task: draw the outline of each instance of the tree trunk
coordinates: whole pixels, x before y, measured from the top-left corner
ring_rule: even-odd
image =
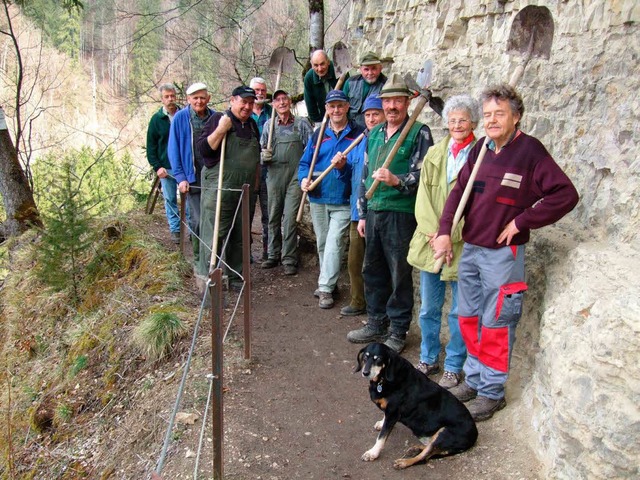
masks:
[[[309,25],[309,33],[310,53],[318,49],[324,49],[324,6],[322,0],[309,0],[309,10],[310,14]]]
[[[6,125],[4,110],[0,106],[0,194],[3,200],[6,214],[6,219],[0,234],[4,237],[17,235],[34,226],[42,226],[41,219],[25,174],[20,165],[14,145]]]

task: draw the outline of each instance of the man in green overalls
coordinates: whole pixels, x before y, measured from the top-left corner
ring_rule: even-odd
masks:
[[[234,89],[230,100],[231,107],[223,113],[217,112],[207,122],[198,141],[198,147],[203,157],[200,234],[202,240],[200,246],[200,259],[197,269],[199,275],[208,276],[210,268],[212,241],[216,208],[220,161],[224,161],[217,255],[223,256],[226,264],[231,287],[238,289],[242,284],[242,227],[239,214],[234,223],[235,212],[241,196],[240,189],[244,183],[252,185],[250,205],[255,205],[254,192],[259,191],[260,173],[260,151],[258,126],[251,116],[256,95],[254,90],[246,86],[241,86]],[[222,140],[226,137],[225,159],[220,159]],[[224,253],[222,249],[228,235],[229,237]]]
[[[302,194],[297,182],[298,166],[305,147],[313,132],[310,122],[305,117],[294,117],[291,111],[291,98],[285,90],[277,90],[273,95],[273,106],[276,113],[272,139],[269,146],[269,134],[274,116],[266,122],[262,132],[261,140],[263,164],[267,166],[267,183],[269,217],[268,236],[268,257],[260,267],[267,269],[275,267],[282,261],[285,275],[296,275],[298,262],[296,217]]]

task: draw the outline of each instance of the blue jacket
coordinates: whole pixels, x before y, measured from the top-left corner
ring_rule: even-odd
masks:
[[[351,166],[348,161],[342,170],[334,169],[325,177],[315,189],[308,194],[310,202],[322,204],[348,204],[351,191]],[[312,180],[316,178],[331,164],[331,160],[337,152],[345,150],[364,129],[353,122],[349,122],[338,139],[330,128],[326,128],[314,169]],[[316,129],[306,147],[300,162],[297,181],[301,184],[302,180],[308,177],[311,162],[320,129]]]
[[[366,151],[367,141],[366,137],[348,154],[347,161],[351,166],[351,193],[350,197],[351,215],[351,221],[358,221],[359,217],[357,208],[357,204],[359,192],[359,187],[362,180],[362,175],[364,163],[364,156]]]
[[[167,152],[171,166],[173,176],[178,184],[186,180],[191,184],[196,181],[196,173],[194,163],[194,145],[193,132],[190,120],[191,108],[189,105],[175,113],[172,123],[171,124],[168,143]],[[214,113],[214,110],[209,108],[210,113]]]

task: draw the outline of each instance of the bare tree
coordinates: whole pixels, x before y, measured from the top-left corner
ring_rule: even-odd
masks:
[[[324,27],[324,2],[321,0],[309,0],[309,45],[310,53],[317,49],[324,49],[324,38],[325,34]]]

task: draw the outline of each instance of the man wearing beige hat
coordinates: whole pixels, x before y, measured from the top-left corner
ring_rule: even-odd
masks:
[[[350,105],[349,118],[354,120],[361,126],[365,127],[363,108],[366,98],[371,95],[379,95],[382,88],[388,79],[382,72],[382,64],[380,59],[375,53],[368,51],[361,58],[359,68],[359,73],[349,78],[346,82],[343,90],[348,97]]]
[[[415,201],[423,158],[433,142],[429,127],[419,122],[408,126],[408,110],[412,95],[401,76],[394,74],[382,89],[380,95],[386,122],[373,127],[368,137],[358,203],[358,233],[365,238],[366,243],[363,270],[368,319],[364,327],[349,332],[346,339],[353,343],[367,343],[375,341],[384,341],[386,345],[398,352],[403,351],[412,316],[413,304],[412,267],[407,261],[409,245],[416,226],[414,214]],[[387,169],[382,166],[404,130],[405,126],[410,130]],[[375,180],[381,183],[368,201],[365,194]]]
[[[200,153],[194,146],[207,120],[214,111],[207,106],[210,99],[207,87],[204,83],[198,82],[191,85],[186,91],[188,104],[185,108],[176,113],[171,124],[167,151],[173,174],[181,194],[189,193],[188,200],[190,216],[189,221],[194,254],[194,264],[198,262],[199,249],[200,195],[202,160]]]

